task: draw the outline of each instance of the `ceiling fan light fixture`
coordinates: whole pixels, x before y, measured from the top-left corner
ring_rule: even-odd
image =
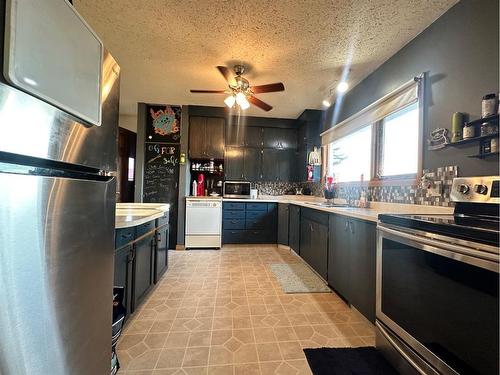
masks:
[[[246,101],[247,101],[246,97],[242,92],[238,92],[236,95],[236,103],[241,106],[241,104],[245,102]]]
[[[224,101],[225,104],[230,108],[232,108],[234,105],[236,101],[236,99],[233,95],[229,95]]]
[[[326,99],[322,101],[322,105],[325,107],[330,107],[331,103],[327,100]]]
[[[242,103],[239,103],[240,108],[243,110],[245,110],[249,108],[250,106],[250,104],[246,98],[243,98],[245,99],[240,102]]]

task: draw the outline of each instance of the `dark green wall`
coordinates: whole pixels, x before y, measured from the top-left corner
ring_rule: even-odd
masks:
[[[427,72],[429,77],[429,89],[427,93],[428,109],[425,120],[424,139],[426,140],[431,130],[440,127],[451,128],[451,117],[453,112],[465,112],[470,114],[471,120],[480,117],[481,99],[484,94],[499,91],[499,4],[498,0],[463,0],[452,8],[345,95],[339,108],[336,121],[332,121],[334,107],[329,110],[324,126],[328,128],[352,115],[420,73]],[[438,151],[429,151],[424,143],[423,162],[424,168],[434,168],[446,165],[459,165],[459,175],[468,176],[498,174],[498,159],[479,160],[466,157],[478,153],[478,144],[457,148],[449,148]]]

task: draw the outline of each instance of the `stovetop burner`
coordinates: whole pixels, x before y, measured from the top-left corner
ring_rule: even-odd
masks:
[[[452,189],[451,198],[456,203],[454,214],[397,214],[379,215],[379,221],[389,224],[453,237],[498,246],[499,245],[500,225],[499,183],[500,177],[459,178],[454,179]]]

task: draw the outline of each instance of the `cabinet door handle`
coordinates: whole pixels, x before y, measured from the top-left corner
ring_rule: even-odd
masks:
[[[345,222],[345,226],[344,231],[347,231],[349,226],[349,222],[346,220]]]
[[[127,239],[132,237],[132,233],[127,233],[129,234],[122,234],[121,237],[123,239]]]
[[[129,263],[133,261],[135,257],[135,248],[134,248],[129,252],[128,257],[127,259]]]
[[[161,241],[161,232],[158,232],[157,235],[157,241]]]
[[[312,224],[309,224],[310,230],[312,233],[314,230]]]
[[[352,234],[354,234],[354,227],[352,222],[350,220],[349,225],[351,233]]]

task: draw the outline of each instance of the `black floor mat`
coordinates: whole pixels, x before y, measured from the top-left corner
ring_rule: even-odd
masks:
[[[360,347],[358,348],[332,348],[304,349],[305,354],[310,367],[314,375],[398,375],[398,373],[374,347]]]

